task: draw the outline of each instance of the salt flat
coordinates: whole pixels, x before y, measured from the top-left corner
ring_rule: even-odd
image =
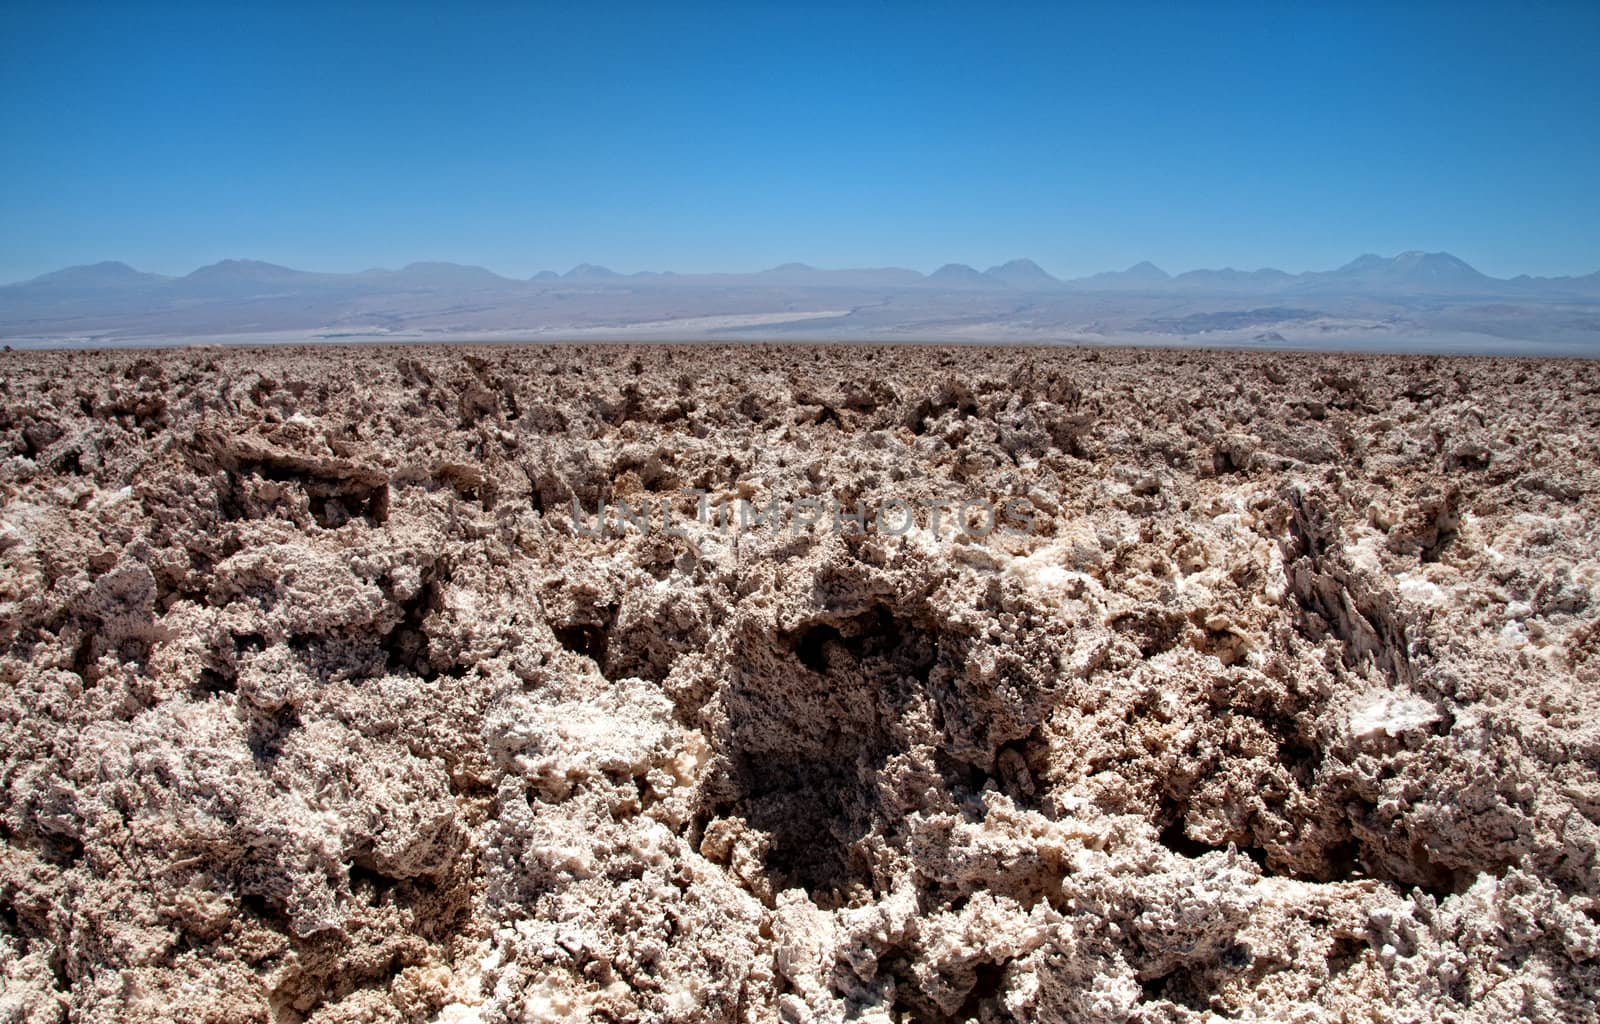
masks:
[[[0,357],[0,1010],[5,1020],[824,1021],[1591,1020],[1600,988],[1600,678],[1599,393],[1586,362],[1141,349],[565,344],[15,352]],[[593,517],[623,504],[673,509],[670,528]],[[743,503],[778,513],[748,528],[700,511]]]

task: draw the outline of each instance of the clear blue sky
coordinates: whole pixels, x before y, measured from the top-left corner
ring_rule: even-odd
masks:
[[[107,258],[173,274],[225,257],[251,257],[333,272],[433,258],[478,263],[515,276],[590,260],[620,269],[748,270],[796,259],[824,266],[978,264],[1026,255],[1065,277],[1151,259],[1173,271],[1208,265],[1325,269],[1365,251],[1448,250],[1490,273],[1580,274],[1600,269],[1600,2],[1533,5],[1250,4],[1075,7],[959,4],[477,5],[468,13],[386,4],[334,12],[307,5],[88,5],[10,0],[0,11],[0,281]]]

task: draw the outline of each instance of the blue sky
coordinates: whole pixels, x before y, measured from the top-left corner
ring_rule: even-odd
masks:
[[[1057,275],[1073,276],[1150,259],[1173,271],[1208,265],[1323,270],[1366,251],[1449,250],[1493,275],[1588,273],[1600,267],[1600,4],[1046,5],[909,4],[477,5],[467,13],[388,4],[329,11],[310,5],[84,5],[10,1],[0,11],[0,281],[108,258],[171,274],[225,257],[253,257],[315,270],[346,271],[432,258],[477,263],[517,276],[588,260],[621,269],[750,270],[794,259],[824,266],[978,264],[1029,255]]]

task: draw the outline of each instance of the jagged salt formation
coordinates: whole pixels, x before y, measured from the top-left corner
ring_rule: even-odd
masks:
[[[0,367],[0,1019],[24,1021],[812,1021],[1593,1020],[1600,982],[1596,852],[1600,811],[1600,542],[1595,525],[1599,399],[1583,363],[1119,351],[599,347],[303,350],[8,355]],[[843,528],[727,530],[696,520],[694,491],[718,502],[1025,500],[1037,514],[1023,535]],[[587,537],[570,514],[620,500],[674,504],[682,534],[628,529]]]

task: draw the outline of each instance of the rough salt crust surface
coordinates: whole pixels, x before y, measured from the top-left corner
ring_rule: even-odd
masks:
[[[4,355],[0,378],[0,1021],[918,1021],[1591,1021],[1600,991],[1600,539],[1596,528],[1600,392],[1588,363],[1145,351],[596,346],[234,350]],[[836,529],[722,531],[694,520],[693,488],[713,501],[1027,499],[1036,517],[1024,536]],[[574,498],[591,516],[601,502],[669,502],[682,532],[581,534],[569,513]]]

